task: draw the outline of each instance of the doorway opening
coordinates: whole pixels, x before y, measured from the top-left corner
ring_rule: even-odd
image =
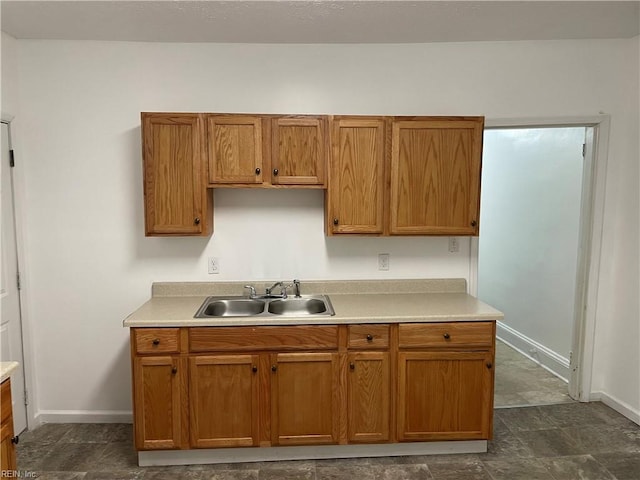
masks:
[[[487,302],[505,313],[505,319],[498,323],[497,333],[496,390],[495,407],[534,405],[580,400],[582,378],[577,373],[584,355],[586,290],[589,262],[589,244],[592,232],[593,179],[596,125],[578,125],[489,128],[485,130],[481,195],[480,237],[475,244],[477,255],[475,292],[480,300]]]

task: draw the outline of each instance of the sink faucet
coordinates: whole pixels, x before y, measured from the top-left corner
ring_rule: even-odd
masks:
[[[296,279],[293,280],[293,285],[295,289],[295,296],[296,298],[300,298],[301,297],[300,290],[300,280]]]
[[[272,290],[277,287],[280,286],[282,289],[283,285],[283,283],[284,282],[280,281],[275,283],[270,287],[268,289],[267,287],[265,292],[266,296],[271,296],[272,294]],[[285,291],[286,293],[286,288]]]

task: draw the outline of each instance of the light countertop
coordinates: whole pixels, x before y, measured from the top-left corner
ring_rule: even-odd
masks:
[[[166,288],[162,285],[154,284],[154,296],[124,320],[123,327],[168,327],[280,325],[313,324],[388,323],[501,320],[504,316],[501,312],[463,291],[467,288],[464,281],[441,280],[429,281],[394,280],[390,286],[393,293],[370,293],[384,291],[384,281],[349,282],[349,293],[335,293],[336,282],[315,282],[311,285],[303,283],[303,294],[314,293],[328,293],[335,311],[335,316],[297,317],[277,316],[206,318],[194,318],[195,313],[209,295],[230,294],[231,283],[219,284],[225,288],[213,288],[205,293],[202,289],[203,284],[195,284],[197,288],[189,290],[189,284],[170,284],[180,286],[175,289]],[[244,282],[237,282],[233,291],[237,296],[241,293]],[[161,297],[156,292],[163,292]]]
[[[0,362],[0,383],[4,382],[4,381],[10,377],[13,372],[19,365],[19,363],[14,361],[10,361],[6,362]]]

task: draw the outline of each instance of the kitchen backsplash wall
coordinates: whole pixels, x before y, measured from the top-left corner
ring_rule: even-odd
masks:
[[[489,121],[504,118],[544,118],[607,113],[613,117],[606,207],[607,225],[619,238],[633,235],[638,221],[617,201],[634,190],[622,182],[638,162],[632,139],[639,126],[628,105],[629,85],[617,72],[638,64],[636,44],[626,41],[497,42],[415,45],[231,45],[11,40],[18,67],[7,87],[3,78],[3,97],[16,97],[15,145],[21,164],[15,171],[21,186],[25,260],[25,317],[33,359],[36,409],[42,419],[56,421],[66,418],[115,418],[129,414],[131,406],[128,333],[120,324],[123,318],[149,298],[152,281],[194,281],[281,278],[319,279],[469,277],[469,241],[463,238],[458,254],[449,254],[446,238],[325,238],[323,231],[323,199],[320,191],[216,191],[212,238],[144,238],[140,119],[140,111],[258,112],[263,113],[485,115]],[[602,344],[596,352],[598,387],[628,399],[640,384],[610,372],[611,348]],[[633,302],[608,289],[599,301],[600,329],[606,330],[612,306],[626,311],[617,327],[632,328]],[[633,274],[620,266],[628,253],[615,252],[611,232],[603,240],[603,284],[620,272],[629,277]],[[632,344],[616,346],[618,364],[633,364]],[[391,253],[389,273],[377,271],[377,253]],[[219,257],[221,274],[207,275],[207,256]],[[623,335],[619,342],[632,342]]]

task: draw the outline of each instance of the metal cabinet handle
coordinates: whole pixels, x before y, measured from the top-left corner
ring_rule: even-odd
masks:
[[[174,366],[173,368],[172,366],[172,374],[176,374],[178,372],[178,368]]]
[[[492,368],[492,364],[491,362],[487,362],[486,365],[487,368],[490,369]]]
[[[11,443],[15,445],[17,445],[19,442],[19,436],[15,436],[11,438]]]
[[[448,333],[444,333],[443,335],[444,339],[448,339],[446,340],[450,339],[450,334]]]
[[[261,169],[259,167],[255,169],[256,176],[257,174],[258,176],[261,172]]]
[[[271,368],[272,372],[276,372],[277,370],[277,365],[272,365]]]
[[[369,342],[373,341],[373,335],[369,334],[367,334],[366,337],[367,341]]]
[[[199,217],[196,217],[194,220],[195,225],[199,225],[201,221]]]
[[[153,339],[152,342],[152,344],[157,346],[158,345],[160,344],[160,340],[156,338],[157,339]]]
[[[258,367],[256,365],[252,365],[252,372],[255,373],[258,371]]]
[[[339,221],[338,218],[334,218],[333,220],[333,224],[336,225],[338,225]]]
[[[355,370],[355,363],[351,362],[349,366],[351,370]]]
[[[276,168],[277,169],[273,169],[273,175],[276,176],[279,174],[279,170]]]
[[[470,224],[472,227],[476,227],[477,226],[477,222],[476,220],[472,220]]]

